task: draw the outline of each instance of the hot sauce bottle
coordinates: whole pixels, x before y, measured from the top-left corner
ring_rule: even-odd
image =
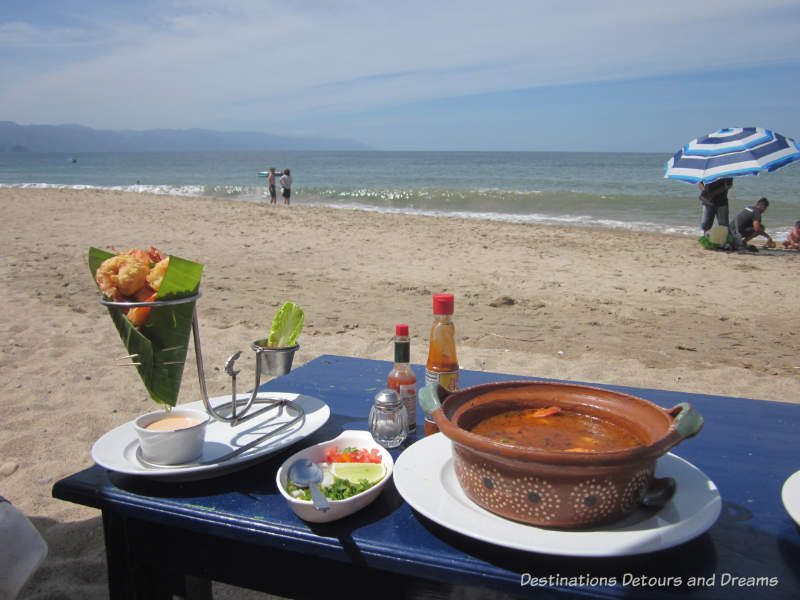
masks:
[[[458,388],[459,368],[456,352],[455,337],[455,329],[452,317],[454,309],[454,296],[450,294],[434,294],[433,299],[433,306],[434,320],[430,335],[430,342],[428,358],[426,363],[425,380],[426,385],[438,384],[452,392]]]
[[[413,433],[416,429],[416,413],[417,395],[416,388],[417,378],[410,365],[410,346],[409,327],[405,324],[398,324],[396,330],[394,349],[394,367],[387,377],[387,387],[396,391],[400,399],[405,406],[408,414],[408,430]]]

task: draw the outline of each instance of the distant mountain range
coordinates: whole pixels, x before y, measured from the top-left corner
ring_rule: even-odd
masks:
[[[157,151],[265,151],[288,150],[369,150],[368,146],[352,140],[310,137],[287,137],[258,132],[226,132],[203,129],[102,130],[98,130],[79,125],[21,125],[8,121],[0,121],[0,152],[115,152],[138,151],[142,152]]]

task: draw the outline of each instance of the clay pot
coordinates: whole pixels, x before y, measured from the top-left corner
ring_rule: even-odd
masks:
[[[434,420],[440,431],[452,441],[454,468],[460,485],[467,496],[483,508],[506,518],[540,526],[565,528],[588,527],[615,521],[633,512],[644,501],[650,504],[649,492],[662,497],[662,503],[668,501],[671,492],[666,482],[653,477],[657,459],[685,439],[696,435],[703,426],[703,418],[686,402],[667,410],[640,398],[618,392],[581,385],[549,382],[514,381],[479,385],[453,392],[434,386],[421,388],[419,395],[421,407]],[[552,451],[500,442],[469,432],[477,423],[496,414],[512,410],[548,406],[568,408],[609,421],[628,430],[645,443],[637,447],[619,451],[583,453]]]

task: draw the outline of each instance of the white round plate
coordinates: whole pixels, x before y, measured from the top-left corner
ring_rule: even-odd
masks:
[[[442,526],[472,538],[510,548],[556,555],[608,557],[647,553],[671,547],[692,539],[709,529],[718,518],[721,508],[721,498],[715,485],[708,477],[690,463],[670,453],[658,459],[656,477],[673,477],[677,483],[676,495],[659,511],[639,510],[622,520],[605,526],[586,530],[548,529],[511,521],[484,510],[466,496],[458,483],[453,466],[450,441],[441,432],[421,439],[405,450],[395,462],[394,481],[399,494],[418,512]]]
[[[271,398],[293,400],[306,412],[304,420],[238,455],[222,463],[196,464],[184,466],[162,467],[144,464],[137,457],[139,442],[134,426],[135,419],[105,434],[93,445],[91,453],[93,460],[99,465],[109,470],[125,474],[164,478],[179,481],[185,481],[212,477],[242,468],[249,462],[266,456],[305,438],[324,425],[330,416],[330,409],[325,403],[315,397],[293,393],[270,392],[258,394],[258,398]],[[271,411],[232,427],[227,423],[212,419],[207,426],[203,452],[199,462],[209,462],[243,446],[260,436],[290,421],[293,416],[282,411]],[[184,408],[193,408],[205,411],[202,401],[179,405]],[[211,398],[210,403],[214,406],[230,401],[230,396]],[[239,394],[236,399],[248,399],[250,394]]]
[[[787,479],[782,488],[782,501],[787,511],[793,520],[800,526],[800,471],[797,471]]]

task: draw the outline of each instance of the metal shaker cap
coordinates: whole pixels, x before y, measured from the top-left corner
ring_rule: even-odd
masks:
[[[395,390],[389,389],[384,389],[376,394],[374,401],[375,406],[386,410],[396,409],[403,404]]]

